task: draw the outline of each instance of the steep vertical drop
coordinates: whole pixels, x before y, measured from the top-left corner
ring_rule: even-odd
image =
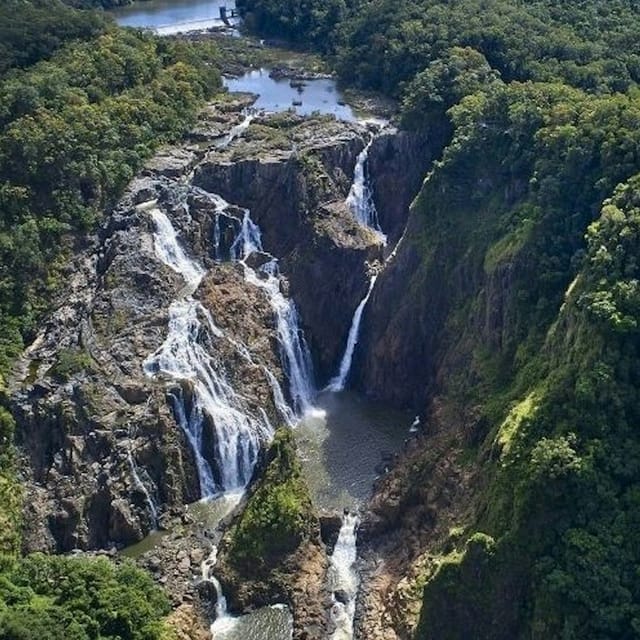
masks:
[[[205,334],[210,339],[223,337],[223,333],[214,323],[210,314],[192,295],[204,275],[202,267],[188,257],[178,242],[177,235],[168,217],[155,207],[151,212],[155,227],[154,246],[159,259],[184,278],[187,286],[183,296],[169,307],[169,328],[167,337],[159,349],[144,361],[145,372],[151,376],[164,375],[181,382],[180,393],[172,395],[174,413],[194,452],[202,497],[246,486],[252,474],[262,440],[270,439],[273,429],[264,413],[257,417],[250,414],[242,398],[235,392],[201,342]],[[203,453],[204,429],[209,423],[214,432],[214,461],[207,460]]]
[[[251,219],[249,211],[245,210],[240,232],[231,248],[231,258],[240,261],[244,268],[245,279],[265,292],[275,315],[282,364],[289,383],[291,401],[295,412],[300,415],[310,408],[315,392],[312,361],[307,345],[299,325],[298,313],[294,303],[282,293],[277,259],[263,251],[260,228]],[[247,259],[255,253],[263,254],[266,260],[256,270],[249,265]]]
[[[364,310],[367,304],[376,282],[377,275],[373,275],[371,279],[368,291],[357,307],[353,317],[344,354],[341,360],[338,373],[329,383],[327,386],[328,391],[338,392],[343,390],[346,384],[351,368],[355,348],[358,342],[361,322]]]
[[[354,173],[353,181],[348,195],[345,202],[356,220],[361,224],[377,232],[380,236],[382,240],[386,243],[386,238],[379,224],[378,215],[373,198],[373,194],[366,173],[366,165],[370,148],[373,143],[374,138],[372,137],[357,157]]]
[[[274,403],[283,421],[290,426],[310,407],[316,392],[314,383],[313,368],[310,353],[299,324],[298,314],[294,302],[281,292],[281,280],[277,259],[263,250],[260,227],[251,219],[249,210],[244,209],[241,221],[225,210],[233,207],[220,196],[192,186],[193,191],[210,200],[215,208],[212,239],[214,259],[219,262],[230,260],[242,264],[246,281],[265,292],[275,317],[281,364],[288,381],[291,407],[285,400],[280,385],[273,372],[263,369],[271,387]],[[221,219],[227,228],[232,228],[235,236],[230,244],[223,248]],[[254,254],[263,260],[258,266],[250,266],[248,258]]]

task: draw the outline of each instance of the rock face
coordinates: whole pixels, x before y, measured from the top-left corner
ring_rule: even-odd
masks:
[[[325,578],[328,560],[320,535],[320,523],[312,505],[310,494],[302,475],[302,469],[296,455],[294,436],[288,429],[277,433],[271,446],[257,470],[255,482],[249,491],[245,508],[232,523],[221,543],[214,572],[219,579],[231,610],[238,613],[262,606],[281,603],[287,604],[293,612],[295,639],[306,640],[326,638],[330,599],[325,587]]]
[[[256,118],[239,138],[226,135],[243,117],[239,111],[250,99],[245,96],[209,110],[183,146],[165,150],[150,161],[70,267],[66,293],[32,345],[26,351],[11,385],[10,405],[17,422],[26,483],[24,550],[66,551],[108,549],[137,543],[153,529],[172,526],[188,504],[201,497],[199,465],[192,437],[186,434],[176,398],[184,401],[185,413],[196,412],[196,376],[191,372],[173,377],[147,365],[167,339],[174,302],[188,299],[198,305],[196,343],[208,356],[207,362],[236,393],[242,412],[275,427],[286,419],[276,388],[289,401],[287,372],[283,366],[275,316],[266,291],[247,280],[237,241],[248,215],[260,226],[262,251],[254,251],[246,264],[254,270],[276,257],[280,265],[280,292],[294,299],[314,362],[318,388],[335,374],[342,356],[354,311],[368,289],[371,272],[380,269],[387,251],[378,235],[355,222],[345,203],[357,158],[372,134],[366,127],[322,117],[301,118],[290,113]],[[267,454],[244,510],[222,546],[218,572],[233,612],[283,601],[294,611],[295,638],[319,639],[327,636],[331,599],[325,588],[327,553],[334,545],[341,522],[328,516],[321,524],[304,496],[304,530],[288,548],[264,555],[262,567],[244,565],[232,552],[232,539],[256,495],[262,495],[271,460]],[[370,148],[369,174],[380,219],[392,243],[401,235],[411,200],[430,157],[422,142],[391,130],[378,136]],[[201,582],[202,592],[195,589],[202,557],[185,554],[185,540],[165,538],[156,552],[147,553],[141,561],[169,590],[178,608],[170,621],[179,637],[201,637],[201,606],[213,613],[210,583]],[[186,257],[197,265],[198,283],[193,292],[177,267],[175,251],[168,257],[158,250],[156,209],[168,218]],[[217,478],[221,471],[214,462],[219,437],[214,417],[205,413],[197,447]],[[377,363],[357,380],[375,390],[389,379]],[[198,555],[210,552],[210,540],[198,540],[193,546]],[[393,270],[378,301],[387,300],[396,277]],[[272,432],[260,433],[259,447],[265,448]],[[389,339],[372,330],[374,345]],[[367,348],[363,362],[377,349]]]
[[[315,364],[319,382],[323,383],[333,374],[342,354],[352,315],[368,284],[366,261],[373,262],[382,258],[382,246],[375,235],[354,222],[344,202],[350,188],[356,157],[364,146],[367,132],[364,128],[325,118],[304,118],[290,114],[255,120],[255,132],[241,140],[225,154],[213,153],[208,155],[195,172],[194,184],[221,195],[226,199],[250,210],[252,218],[263,230],[263,248],[279,258],[290,283],[290,293],[296,303]]]
[[[175,420],[167,395],[188,392],[188,385],[179,390],[176,382],[153,381],[143,370],[144,360],[161,346],[167,331],[168,308],[184,286],[183,278],[163,264],[154,253],[151,220],[147,211],[135,209],[134,202],[153,193],[163,208],[173,212],[174,225],[184,224],[194,250],[201,248],[200,260],[206,264],[206,225],[173,202],[174,193],[164,185],[145,180],[134,185],[113,216],[100,244],[86,276],[86,290],[93,293],[80,303],[73,300],[52,317],[51,327],[29,353],[35,372],[34,381],[25,381],[13,396],[21,446],[28,454],[34,482],[27,521],[42,526],[26,538],[29,548],[39,548],[46,539],[48,547],[61,552],[75,548],[100,548],[137,542],[155,525],[153,510],[167,511],[198,499],[201,493],[194,467],[193,451]],[[267,367],[282,380],[270,306],[260,290],[247,287],[236,266],[226,264],[212,267],[197,293],[206,309],[217,318],[229,339],[204,334],[201,339],[216,349],[216,362],[222,362],[235,387],[249,398],[254,411],[264,409],[273,421],[279,420],[263,368]],[[233,342],[249,343],[254,360],[250,364],[239,353]],[[244,319],[241,324],[222,314],[228,300],[233,300],[232,311]],[[212,440],[206,430],[203,439]]]
[[[194,184],[220,194],[226,199],[251,210],[252,218],[262,227],[264,248],[280,258],[298,308],[315,363],[319,380],[322,384],[334,375],[345,345],[353,313],[367,290],[369,279],[368,266],[382,260],[384,249],[376,235],[354,221],[345,204],[352,180],[356,156],[363,148],[371,133],[359,126],[341,123],[325,118],[302,118],[289,113],[255,121],[256,132],[240,141],[225,154],[210,153],[195,171]],[[421,138],[391,129],[376,136],[369,153],[369,176],[383,229],[388,232],[390,247],[400,237],[407,219],[409,206],[435,153]]]
[[[201,493],[192,445],[177,424],[170,397],[191,395],[191,382],[150,377],[144,370],[144,362],[166,339],[170,305],[184,294],[185,279],[159,259],[154,244],[154,223],[147,202],[154,201],[170,220],[187,255],[201,265],[205,274],[195,295],[218,329],[211,328],[203,315],[198,339],[231,385],[246,402],[245,410],[257,414],[263,411],[272,424],[280,422],[267,369],[287,394],[287,382],[281,363],[273,312],[263,291],[245,281],[242,265],[229,263],[233,243],[240,230],[246,206],[261,229],[264,249],[280,260],[283,290],[296,300],[305,333],[315,357],[319,383],[333,375],[342,354],[353,312],[366,290],[369,265],[382,258],[383,249],[377,237],[355,223],[344,204],[357,158],[370,133],[363,127],[326,118],[304,119],[287,113],[256,119],[242,136],[220,145],[220,135],[242,120],[239,110],[248,100],[244,97],[210,113],[189,144],[160,153],[132,185],[70,268],[68,289],[34,343],[27,349],[11,386],[11,406],[18,423],[18,436],[29,478],[25,538],[25,549],[69,550],[106,548],[134,543],[184,504],[198,499]],[[380,147],[378,166],[388,154],[404,153],[406,144],[390,137]],[[215,440],[212,422],[205,419],[203,437],[205,455],[209,455]],[[211,193],[219,194],[233,204],[222,207]],[[380,169],[380,183],[389,180],[389,170]],[[255,253],[251,260],[271,259]],[[400,216],[396,209],[388,219]]]
[[[388,246],[394,247],[402,235],[406,226],[411,203],[419,191],[427,171],[438,152],[438,146],[422,135],[412,132],[389,130],[376,136],[369,151],[368,170],[372,185],[374,199],[381,227],[387,236]]]

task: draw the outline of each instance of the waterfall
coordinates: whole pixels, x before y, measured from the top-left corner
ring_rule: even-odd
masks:
[[[356,554],[356,532],[359,521],[356,514],[345,513],[333,553],[330,558],[329,575],[329,587],[332,592],[333,603],[331,615],[336,628],[330,640],[352,640],[354,628],[355,600],[359,584],[358,576],[355,570]]]
[[[216,591],[215,619],[210,629],[213,639],[217,638],[220,632],[227,631],[234,626],[235,618],[229,615],[227,609],[227,603],[220,583],[214,575],[212,571],[217,561],[217,547],[214,546],[209,556],[202,562],[201,569],[201,577],[203,581],[212,583]]]
[[[172,394],[174,413],[193,450],[199,477],[202,497],[206,497],[218,491],[226,491],[244,487],[251,477],[262,439],[270,439],[274,431],[263,412],[259,419],[246,412],[243,398],[236,393],[200,342],[205,334],[212,338],[221,338],[224,334],[214,323],[208,311],[191,296],[204,274],[203,268],[187,256],[178,241],[176,232],[167,216],[156,208],[150,211],[155,224],[154,245],[156,253],[165,264],[182,275],[187,284],[187,294],[170,305],[168,335],[160,348],[144,361],[145,372],[152,377],[161,374],[184,383],[179,394]],[[205,427],[208,423],[212,426],[214,434],[213,440],[215,471],[203,453]]]
[[[346,200],[346,204],[351,211],[355,219],[363,225],[377,232],[386,243],[386,238],[381,229],[378,218],[378,214],[373,199],[373,194],[368,180],[366,174],[366,166],[369,151],[374,139],[373,136],[357,157],[352,185]]]
[[[223,149],[230,145],[232,141],[243,134],[249,126],[252,120],[256,117],[257,113],[253,110],[247,110],[242,121],[237,125],[232,128],[216,146],[220,149]]]
[[[213,640],[292,640],[293,634],[293,618],[286,604],[276,604],[256,609],[250,613],[238,616],[228,613],[227,602],[220,583],[213,573],[217,560],[217,549],[215,545],[209,556],[201,563],[201,577],[203,581],[211,583],[216,591],[215,618],[210,627],[210,632]]]
[[[296,418],[294,413],[286,402],[280,385],[272,372],[267,367],[263,367],[263,370],[272,390],[272,394],[276,408],[288,427],[293,427],[296,423]]]
[[[264,265],[256,272],[245,264],[247,281],[264,290],[268,297],[276,318],[277,334],[285,373],[289,381],[290,394],[294,409],[299,416],[310,408],[315,393],[312,375],[312,363],[308,348],[300,329],[298,316],[296,308],[292,301],[284,296],[280,290],[280,282],[277,261],[274,259]]]
[[[178,241],[176,232],[168,217],[157,208],[153,208],[150,213],[156,229],[154,236],[154,247],[156,254],[161,261],[183,277],[190,290],[189,294],[194,292],[204,275],[204,269],[194,261],[187,257]]]
[[[374,287],[378,275],[372,276],[368,290],[365,296],[361,301],[355,311],[348,336],[346,348],[341,361],[338,373],[328,384],[327,389],[334,392],[338,392],[343,390],[349,375],[356,344],[358,343],[360,327],[363,313]]]
[[[281,292],[278,259],[271,257],[256,270],[247,264],[247,258],[254,253],[264,253],[262,245],[260,228],[251,220],[249,211],[245,210],[240,232],[230,250],[232,259],[239,261],[243,264],[246,281],[262,289],[266,294],[275,316],[278,339],[283,367],[289,382],[291,399],[295,412],[300,415],[310,408],[315,392],[313,380],[313,369],[310,354],[299,325],[299,320],[295,304]]]
[[[235,237],[228,248],[228,259],[242,264],[246,281],[265,291],[276,320],[276,327],[282,367],[289,383],[290,396],[294,411],[287,404],[279,384],[273,373],[264,368],[265,373],[271,386],[274,404],[285,423],[291,426],[295,423],[295,414],[300,415],[310,408],[315,392],[312,361],[307,345],[299,325],[298,313],[294,303],[281,293],[279,268],[277,259],[263,251],[260,227],[251,219],[249,211],[245,209],[241,222],[224,212],[230,205],[222,197],[192,186],[195,192],[209,199],[214,204],[215,212],[213,231],[214,259],[222,262],[225,258],[221,238],[220,219],[223,217],[233,221]],[[255,268],[249,265],[247,259],[253,254],[262,254],[267,260],[260,266]],[[244,345],[239,346],[235,343],[239,349],[247,351]]]
[[[134,458],[129,444],[127,448],[127,455],[133,480],[135,485],[144,495],[153,521],[153,530],[158,529],[158,511],[150,493],[145,485],[140,478]]]

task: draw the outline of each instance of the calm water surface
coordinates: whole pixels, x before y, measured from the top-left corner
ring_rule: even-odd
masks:
[[[128,6],[115,9],[111,12],[114,16],[117,23],[124,26],[152,29],[161,35],[167,35],[194,30],[202,30],[215,26],[223,26],[218,8],[225,5],[229,11],[235,7],[235,0],[145,0]]]
[[[333,79],[318,79],[306,81],[301,88],[291,87],[289,79],[274,79],[269,76],[269,69],[260,69],[251,71],[237,78],[224,78],[224,84],[230,91],[255,93],[259,95],[258,100],[254,103],[254,107],[270,112],[279,112],[291,109],[302,115],[309,115],[316,112],[323,114],[333,114],[339,119],[349,121],[355,121],[356,117],[351,107],[345,104],[343,97]]]
[[[348,508],[359,508],[370,496],[375,478],[384,472],[385,458],[400,450],[408,437],[412,420],[409,414],[391,409],[352,392],[330,393],[320,394],[316,401],[316,410],[309,412],[295,430],[301,457],[316,505],[329,510]]]

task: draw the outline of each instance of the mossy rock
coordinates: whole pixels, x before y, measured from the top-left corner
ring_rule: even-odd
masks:
[[[506,554],[500,550],[492,537],[478,531],[468,539],[463,551],[454,551],[440,560],[440,565],[425,585],[420,622],[416,634],[416,640],[460,640],[467,638],[494,640],[505,640],[517,637],[514,633],[518,623],[517,608],[513,606],[518,600],[521,589],[517,567],[506,561]]]
[[[304,542],[317,533],[317,522],[308,488],[304,479],[301,466],[296,454],[295,442],[290,429],[279,429],[266,455],[262,475],[254,486],[243,513],[230,532],[227,551],[229,564],[233,566],[240,572],[254,573],[258,570],[266,570],[277,565],[282,558],[292,553]]]

